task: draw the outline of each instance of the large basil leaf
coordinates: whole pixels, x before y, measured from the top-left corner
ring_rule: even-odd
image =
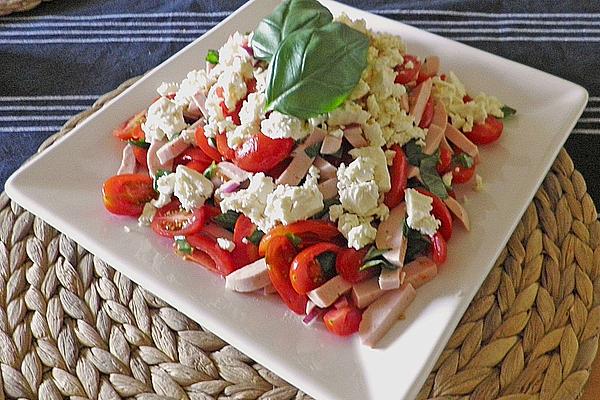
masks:
[[[439,150],[432,155],[426,157],[421,160],[419,169],[422,182],[429,191],[442,199],[446,199],[448,195],[446,188],[436,168],[439,161]]]
[[[267,92],[268,108],[303,119],[308,119],[332,111],[341,105],[354,89],[367,65],[367,55],[369,40],[367,36],[341,23],[334,22],[318,29],[296,31],[284,39],[274,56],[270,68]]]
[[[270,61],[283,39],[292,33],[300,29],[307,29],[318,28],[327,24],[332,21],[333,17],[329,10],[323,6],[316,0],[286,0],[274,10],[272,14],[262,20],[257,27],[254,34],[252,42],[252,46],[255,58]]]

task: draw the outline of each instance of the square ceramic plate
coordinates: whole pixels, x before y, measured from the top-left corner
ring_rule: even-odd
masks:
[[[110,135],[116,124],[148,105],[156,95],[155,89],[163,81],[180,81],[190,69],[199,68],[207,50],[220,47],[233,31],[251,31],[277,4],[277,0],[251,1],[209,32],[166,61],[40,156],[25,165],[9,179],[5,189],[12,198],[148,289],[164,299],[282,377],[318,399],[413,399],[460,319],[515,227],[586,104],[587,92],[579,86],[542,72],[415,28],[329,1],[323,1],[335,14],[345,12],[354,18],[364,18],[371,28],[400,35],[406,40],[410,52],[423,56],[436,53],[442,59],[442,70],[454,70],[473,94],[482,91],[495,95],[518,110],[519,115],[508,122],[502,141],[482,151],[480,173],[487,185],[484,192],[471,194],[467,207],[473,224],[470,234],[458,230],[450,245],[448,262],[436,280],[420,289],[404,320],[397,323],[375,350],[361,346],[357,338],[345,340],[330,335],[321,327],[305,327],[299,319],[288,312],[275,296],[250,296],[225,291],[223,279],[173,255],[169,243],[129,219],[114,217],[104,210],[101,198],[101,183],[117,170],[122,146]],[[132,232],[125,232],[124,225],[131,226]]]

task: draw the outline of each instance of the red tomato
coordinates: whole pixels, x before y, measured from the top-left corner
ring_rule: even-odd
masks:
[[[411,55],[405,55],[403,63],[395,68],[397,74],[395,79],[395,83],[402,84],[407,84],[410,82],[415,81],[419,73],[420,67],[421,69],[421,64],[415,56]],[[406,69],[406,64],[411,61],[414,67],[410,69]]]
[[[427,102],[419,124],[419,127],[424,129],[429,127],[432,121],[433,117],[434,110],[434,106],[432,98],[430,97]]]
[[[358,331],[360,323],[362,319],[362,311],[351,305],[349,305],[338,309],[331,309],[323,316],[323,320],[327,329],[334,334],[341,336],[348,336]]]
[[[202,172],[212,163],[213,159],[205,154],[199,147],[189,146],[184,152],[177,156],[174,160],[174,165],[184,165],[189,166],[188,164],[192,161],[198,162],[200,164],[205,166]]]
[[[465,95],[464,97],[463,95],[463,103],[468,103],[472,101],[473,100],[469,95]]]
[[[227,160],[231,160],[235,158],[235,151],[228,146],[227,141],[227,137],[225,133],[221,133],[216,136],[216,142],[217,148],[220,154]]]
[[[217,243],[216,239],[202,233],[201,233],[185,237],[188,242],[193,248],[192,257],[184,257],[186,258],[199,263],[208,269],[225,277],[236,269],[232,259],[231,253],[226,250],[221,249]],[[197,252],[205,254],[197,254]]]
[[[145,136],[141,126],[146,120],[146,112],[145,110],[130,118],[130,119],[123,123],[117,128],[113,132],[113,136],[114,136],[123,141],[134,140],[143,140]]]
[[[438,265],[442,264],[446,261],[447,257],[447,245],[446,241],[440,232],[436,232],[431,238],[432,242],[432,258],[434,262]]]
[[[301,239],[300,248],[305,248],[311,245],[322,242],[332,242],[341,237],[341,234],[335,225],[328,221],[320,220],[306,220],[297,222],[287,225],[279,225],[269,231],[262,239],[259,245],[259,253],[261,256],[266,254],[271,242],[277,237],[285,236],[292,234]]]
[[[141,147],[133,145],[133,152],[137,162],[143,167],[147,167],[147,150]]]
[[[219,214],[219,210],[213,207],[207,205],[191,211],[181,208],[179,200],[174,200],[157,211],[152,221],[151,227],[158,235],[166,237],[183,236],[191,235],[199,232],[210,218]]]
[[[233,241],[235,243],[235,247],[232,253],[233,260],[237,268],[240,268],[253,262],[259,259],[258,246],[244,238],[250,237],[256,230],[258,228],[253,224],[249,218],[243,215],[240,215],[237,220],[234,228]]]
[[[441,223],[440,227],[438,232],[442,234],[443,238],[447,241],[451,238],[453,229],[452,222],[453,222],[451,214],[444,202],[437,196],[422,188],[416,188],[417,191],[423,194],[432,198],[432,213],[436,219],[438,219]]]
[[[336,269],[339,275],[341,275],[344,279],[350,283],[358,283],[375,276],[379,275],[380,269],[378,268],[371,268],[361,271],[360,269],[364,263],[364,258],[368,251],[368,247],[365,247],[359,251],[352,248],[345,248],[338,253],[336,260]]]
[[[257,82],[255,78],[252,78],[246,82],[247,88],[247,92],[248,94],[256,92],[257,88]]]
[[[473,176],[476,169],[476,165],[473,161],[473,165],[469,168],[466,167],[458,163],[454,162],[451,167],[453,176],[452,183],[460,184],[468,182]],[[455,157],[462,153],[460,150],[455,153]]]
[[[314,289],[322,285],[327,280],[327,276],[317,258],[319,256],[324,253],[329,252],[337,253],[340,249],[337,245],[330,243],[318,243],[303,250],[294,258],[290,270],[290,277],[293,288],[300,294],[305,294]]]
[[[220,104],[223,114],[225,118],[230,117],[232,118],[234,124],[236,125],[240,125],[241,121],[240,120],[239,113],[241,109],[243,104],[243,100],[240,100],[236,105],[236,106],[233,110],[229,110],[225,104],[224,100]]]
[[[291,162],[292,158],[287,158],[281,162],[267,172],[265,174],[273,178],[274,180],[278,178],[285,170],[289,165]]]
[[[439,150],[440,148],[440,153],[439,155],[440,159],[436,167],[437,170],[439,174],[443,174],[447,172],[449,170],[452,160],[452,154],[450,150],[448,148],[439,146]]]
[[[268,249],[265,257],[271,282],[281,298],[292,311],[301,315],[306,312],[307,296],[298,294],[294,289],[291,283],[289,276],[290,266],[297,252],[296,248],[287,237],[283,236],[275,237]]]
[[[465,134],[469,140],[478,145],[482,145],[491,143],[499,139],[502,134],[503,130],[503,122],[500,120],[492,116],[488,116],[484,123],[474,124],[472,131]]]
[[[198,172],[203,174],[204,173],[206,169],[210,164],[206,165],[208,164],[201,163],[203,162],[193,160],[193,161],[188,162],[185,166]]]
[[[407,185],[409,164],[408,166],[408,160],[402,148],[398,145],[393,145],[390,149],[396,152],[390,169],[391,189],[385,195],[384,202],[391,210],[401,203],[404,198],[404,192]]]
[[[105,181],[103,185],[103,200],[105,208],[113,214],[135,216],[140,216],[146,203],[155,197],[156,193],[153,188],[153,180],[149,176],[141,174],[126,174],[122,175],[115,175]]]
[[[195,130],[195,139],[198,146],[204,153],[206,155],[216,162],[220,162],[222,157],[217,148],[211,146],[207,138],[204,133],[204,128],[200,126]]]
[[[234,163],[241,168],[250,172],[264,172],[268,171],[276,166],[289,156],[294,145],[294,140],[290,138],[276,139],[272,139],[261,133],[249,138],[240,146],[235,151],[235,156]]]

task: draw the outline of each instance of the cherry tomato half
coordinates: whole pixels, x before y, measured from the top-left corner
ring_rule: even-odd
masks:
[[[334,334],[341,336],[348,336],[358,331],[360,323],[362,319],[362,312],[357,308],[351,305],[346,306],[338,309],[331,309],[323,316],[323,320],[327,329]]]
[[[201,165],[205,165],[201,172],[202,172],[212,163],[213,159],[205,154],[203,150],[198,147],[190,146],[184,152],[177,156],[174,160],[174,166],[180,165],[184,165],[188,166],[193,161],[197,163],[197,166]]]
[[[419,127],[424,129],[429,127],[432,121],[434,112],[434,106],[432,98],[430,97],[427,102],[423,113],[419,124]]]
[[[239,100],[236,106],[233,110],[229,110],[225,104],[224,100],[220,104],[223,114],[225,118],[230,117],[235,125],[240,125],[241,121],[240,120],[239,112],[240,112],[243,104],[243,100]]]
[[[500,120],[492,116],[488,116],[484,123],[480,123],[474,124],[472,131],[465,134],[469,140],[478,145],[482,145],[491,143],[499,139],[502,134],[503,130],[503,122]]]
[[[142,129],[142,125],[146,119],[146,111],[144,110],[123,123],[117,128],[113,132],[113,136],[114,136],[123,141],[136,140],[143,140],[145,137],[144,133]]]
[[[358,283],[380,274],[380,268],[371,268],[361,271],[360,270],[364,263],[364,258],[368,251],[368,246],[360,250],[356,250],[352,248],[346,248],[339,251],[336,260],[336,269],[339,275],[341,275],[348,283]]]
[[[313,244],[324,242],[332,242],[341,237],[341,234],[335,225],[328,221],[320,220],[306,220],[297,222],[287,225],[279,225],[269,231],[262,239],[259,245],[259,253],[261,256],[266,254],[271,242],[277,237],[286,236],[290,234],[297,236],[301,241],[298,248],[305,248]]]
[[[436,219],[438,219],[441,223],[440,227],[438,232],[442,234],[443,238],[447,241],[451,238],[453,229],[452,223],[453,221],[450,212],[444,202],[437,196],[422,188],[416,188],[417,191],[431,198],[432,198],[432,213]]]
[[[391,148],[395,153],[392,166],[390,168],[391,189],[385,195],[384,202],[391,210],[400,204],[404,198],[404,192],[407,185],[409,164],[408,166],[408,160],[402,148],[398,145],[393,145]]]
[[[200,231],[208,220],[212,217],[219,214],[219,210],[213,207],[206,205],[192,211],[188,211],[182,208],[178,200],[174,200],[157,211],[152,221],[151,227],[158,235],[166,237],[185,236],[194,234]]]
[[[227,137],[225,133],[220,133],[215,138],[217,149],[222,156],[227,160],[233,160],[235,157],[235,151],[228,146],[227,141]]]
[[[404,55],[404,59],[403,63],[395,68],[397,74],[395,79],[395,83],[402,84],[407,84],[410,82],[415,81],[419,73],[421,67],[421,63],[415,56],[406,54],[408,55]],[[412,62],[414,68],[407,69],[406,67],[408,62]]]
[[[216,162],[221,162],[221,155],[218,150],[218,149],[210,145],[207,137],[205,136],[203,127],[199,126],[195,132],[195,139],[198,146],[204,153],[206,155]]]
[[[289,156],[294,145],[294,141],[292,138],[272,139],[261,133],[249,138],[240,146],[235,151],[235,156],[234,163],[241,168],[250,172],[267,172],[276,166]]]
[[[446,261],[447,257],[447,243],[443,236],[440,232],[436,232],[431,238],[432,259],[437,265],[441,265]]]
[[[188,236],[186,238],[189,244],[193,247],[192,256],[186,258],[199,263],[208,269],[225,277],[236,269],[230,252],[221,248],[217,243],[216,239],[202,233],[197,234]],[[203,255],[196,252],[205,253]]]
[[[318,243],[303,250],[295,257],[291,265],[290,272],[290,277],[293,288],[300,294],[305,294],[314,289],[322,285],[327,279],[327,272],[324,270],[317,257],[326,252],[332,252],[336,254],[340,249],[337,245],[330,243]]]
[[[476,165],[474,161],[472,167],[466,167],[460,164],[461,163],[452,162],[451,168],[453,177],[452,180],[453,183],[460,184],[468,182],[473,176],[476,169]],[[461,154],[461,151],[457,151],[455,154],[455,157]]]
[[[253,262],[259,259],[258,246],[247,240],[257,229],[256,225],[253,224],[249,218],[241,214],[238,218],[234,227],[233,240],[235,247],[232,253],[233,260],[237,268],[240,268]]]
[[[147,150],[141,147],[133,145],[133,152],[135,157],[138,164],[144,167],[147,167]]]
[[[103,185],[103,202],[106,209],[113,214],[135,216],[140,216],[143,210],[144,204],[156,197],[156,193],[153,188],[153,180],[149,176],[141,174],[125,174],[123,175],[115,175],[105,181]]]
[[[438,164],[437,163],[436,168],[439,174],[443,174],[447,172],[450,168],[450,167],[452,160],[452,154],[450,150],[448,148],[440,146],[439,148],[440,150],[439,159],[440,157]]]
[[[301,315],[306,312],[307,296],[299,294],[294,290],[289,277],[290,266],[297,252],[296,248],[286,236],[280,236],[273,239],[267,251],[265,258],[268,268],[269,277],[273,286],[286,305],[294,312]]]

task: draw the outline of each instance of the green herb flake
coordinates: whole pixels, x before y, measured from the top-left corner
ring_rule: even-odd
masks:
[[[336,253],[332,252],[325,252],[317,256],[317,259],[326,278],[329,279],[335,276],[337,272],[335,267],[336,261]]]
[[[445,200],[448,196],[446,188],[442,179],[437,171],[437,165],[439,161],[439,150],[432,155],[425,157],[421,160],[419,170],[421,179],[426,188],[435,195]]]
[[[517,110],[506,105],[504,105],[501,109],[503,113],[503,118],[506,118],[515,115],[517,112]]]
[[[257,246],[259,245],[262,238],[265,234],[264,232],[257,228],[256,228],[252,234],[246,238],[248,241]]]
[[[129,140],[128,143],[134,146],[139,147],[144,149],[148,149],[150,147],[150,143],[148,143],[143,140]]]
[[[314,158],[320,154],[320,150],[322,143],[323,142],[318,142],[308,147],[304,150],[307,156],[311,158]]]
[[[189,255],[192,254],[193,249],[185,237],[179,237],[175,239],[175,245],[177,253]]]
[[[207,54],[206,57],[206,61],[214,65],[218,64],[219,62],[219,54],[217,50],[211,49],[209,49]]]
[[[335,197],[333,198],[324,200],[324,206],[322,210],[310,218],[313,219],[321,219],[324,215],[328,213],[331,206],[341,204],[339,198]]]
[[[465,153],[461,153],[459,154],[454,156],[453,159],[454,163],[459,165],[465,168],[471,168],[474,164],[474,160],[472,157]]]
[[[224,228],[232,232],[233,232],[236,223],[238,218],[239,218],[240,214],[231,210],[226,211],[228,212],[223,213],[212,218],[213,221]]]
[[[203,174],[208,179],[212,179],[215,175],[218,167],[214,160],[205,170]]]
[[[368,251],[363,260],[363,264],[359,270],[362,271],[370,268],[379,267],[390,269],[397,269],[397,267],[384,258],[382,255],[390,249],[378,249],[373,245]]]
[[[292,233],[288,233],[286,236],[294,246],[294,247],[298,247],[301,245],[302,241],[302,239],[298,236]]]
[[[409,227],[405,221],[403,229],[405,235],[407,239],[407,249],[405,259],[405,264],[413,260],[417,257],[426,253],[430,246],[430,242],[428,241],[426,236],[421,234],[420,232]]]
[[[419,166],[423,158],[428,156],[422,152],[422,147],[417,144],[415,140],[410,140],[404,147],[405,154],[410,165]]]
[[[172,172],[165,170],[159,169],[154,176],[153,185],[154,190],[158,192],[158,188],[157,184],[159,179],[160,178],[164,176],[168,175]]]

